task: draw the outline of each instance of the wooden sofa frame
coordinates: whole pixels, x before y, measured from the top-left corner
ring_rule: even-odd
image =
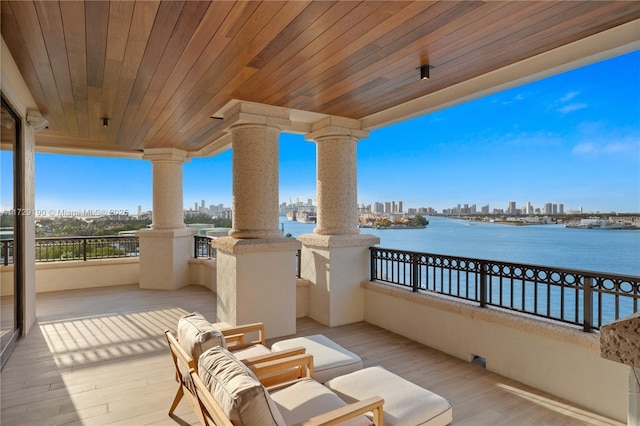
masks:
[[[301,380],[313,379],[313,357],[308,354],[302,354],[282,358],[263,361],[253,361],[246,364],[258,378],[268,391],[273,391],[290,386]],[[373,426],[383,426],[383,399],[376,396],[359,401],[314,417],[299,424],[307,426],[332,426],[369,412],[373,412]],[[195,396],[199,404],[201,411],[198,416],[204,426],[214,425],[219,426],[233,426],[220,406],[197,373],[195,369],[191,369],[190,373],[195,392]],[[292,370],[296,372],[296,378],[290,379]],[[281,374],[284,370],[285,374]]]

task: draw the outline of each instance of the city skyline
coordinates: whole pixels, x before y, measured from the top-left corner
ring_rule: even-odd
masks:
[[[357,145],[358,204],[371,204],[378,200],[402,199],[407,207],[431,207],[440,212],[464,201],[503,209],[511,201],[539,206],[549,202],[562,202],[567,210],[631,213],[640,211],[640,51],[624,55],[468,102],[374,131]],[[151,211],[151,163],[145,160],[91,157],[36,153],[36,210],[123,209],[135,213],[139,205]],[[215,204],[232,205],[231,149],[214,157],[193,159],[183,166],[184,207],[188,208],[204,198]],[[315,199],[315,144],[305,140],[302,135],[282,134],[280,138],[280,203],[297,199]],[[1,205],[3,211],[11,207],[6,200],[11,186],[3,172]],[[3,151],[1,167],[10,170],[10,155]]]

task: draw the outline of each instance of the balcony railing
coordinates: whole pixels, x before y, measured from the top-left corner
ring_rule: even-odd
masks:
[[[131,257],[139,256],[139,241],[137,236],[100,236],[98,237],[50,237],[36,238],[35,245],[36,262],[46,262],[78,260],[85,260],[112,258]],[[2,240],[0,244],[0,260],[2,264],[7,265],[13,263],[13,240]]]
[[[211,243],[214,237],[207,236],[203,236],[196,235],[194,238],[194,258],[199,258],[216,259],[216,249],[212,247]],[[299,278],[301,277],[301,250],[296,250],[296,277]]]
[[[211,244],[213,237],[196,235],[194,238],[194,258],[199,258],[216,259],[216,250]]]
[[[371,257],[371,280],[390,283],[412,288],[415,293],[420,290],[434,292],[478,303],[480,307],[491,306],[581,326],[585,332],[590,332],[610,322],[637,312],[640,299],[640,277],[582,270],[566,269],[551,267],[396,250],[372,247],[370,251]]]

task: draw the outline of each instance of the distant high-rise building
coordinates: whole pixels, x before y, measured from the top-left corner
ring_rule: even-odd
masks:
[[[513,215],[518,213],[515,200],[508,203],[507,212],[507,214],[511,214]]]
[[[391,206],[391,202],[385,202],[384,206],[384,213],[392,213]]]
[[[558,213],[558,205],[554,203],[553,205],[552,203],[552,214],[557,215]]]
[[[375,202],[374,205],[374,213],[379,214],[385,213],[384,212],[384,204],[379,202]]]
[[[403,212],[403,203],[404,202],[400,201],[398,203],[398,212],[401,213]]]
[[[489,214],[490,208],[489,204],[481,207],[481,213],[484,214]]]
[[[559,209],[558,213],[561,215],[565,214],[564,213],[564,206],[561,202],[561,204],[559,204]]]
[[[552,203],[545,203],[544,210],[544,214],[552,214],[553,212],[553,207]]]

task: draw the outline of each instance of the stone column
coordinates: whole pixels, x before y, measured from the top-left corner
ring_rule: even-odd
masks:
[[[628,395],[628,406],[627,425],[640,425],[640,312],[639,312],[600,327],[600,354],[602,358],[621,363],[629,366]]]
[[[310,281],[309,293],[308,316],[326,325],[333,326],[364,320],[364,298],[360,283],[368,279],[369,267],[369,247],[379,243],[379,238],[371,235],[360,235],[357,225],[357,184],[356,147],[358,140],[369,135],[360,129],[360,121],[336,117],[329,117],[314,124],[311,133],[307,135],[307,139],[315,141],[317,146],[317,226],[312,234],[303,235],[297,238],[303,244],[301,264],[301,277]]]
[[[186,227],[183,220],[183,186],[182,171],[183,163],[189,160],[185,152],[172,148],[160,148],[156,149],[145,150],[143,158],[152,161],[153,201],[153,217],[151,229],[137,232],[140,242],[140,287],[151,289],[176,289],[190,284],[189,277],[188,261],[192,255],[194,230]]]
[[[233,182],[233,222],[229,237],[218,238],[213,243],[217,250],[217,320],[236,325],[254,322],[264,322],[266,337],[276,337],[296,333],[296,297],[295,252],[301,245],[296,239],[282,237],[279,227],[278,149],[280,128],[290,125],[288,110],[259,104],[240,102],[224,114],[224,128],[231,134],[232,144]]]

